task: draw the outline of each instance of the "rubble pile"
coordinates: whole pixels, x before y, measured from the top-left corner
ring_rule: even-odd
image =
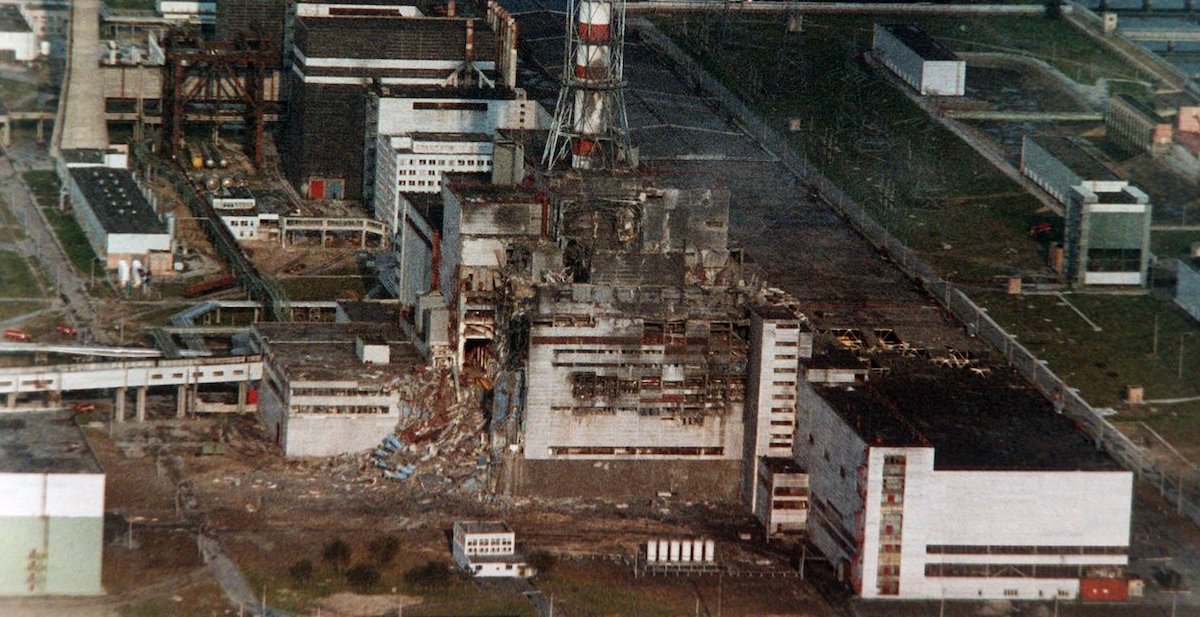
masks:
[[[370,454],[371,469],[377,469],[383,478],[394,481],[415,482],[423,489],[478,491],[486,487],[488,465],[487,440],[482,409],[483,388],[477,383],[464,383],[448,370],[426,372],[421,378],[401,382],[397,387],[401,397],[402,418],[392,434],[386,436]]]

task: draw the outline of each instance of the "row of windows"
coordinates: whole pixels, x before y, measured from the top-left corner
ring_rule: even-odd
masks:
[[[1128,546],[1074,546],[1070,545],[1056,546],[1012,545],[926,545],[926,554],[969,555],[973,554],[986,555],[1124,555],[1128,553]]]
[[[487,160],[466,159],[433,158],[435,159],[402,159],[399,164],[406,165],[423,165],[421,166],[456,164],[459,166],[488,166]]]
[[[1053,579],[1058,578],[1065,578],[1069,579],[1086,577],[1093,574],[1110,574],[1114,572],[1114,566],[1105,564],[1082,565],[1036,564],[925,564],[925,577],[959,578],[964,577],[991,577],[995,578],[1012,577]]]

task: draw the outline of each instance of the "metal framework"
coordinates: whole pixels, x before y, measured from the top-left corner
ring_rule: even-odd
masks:
[[[276,62],[264,38],[247,38],[234,43],[202,41],[195,32],[172,28],[164,38],[165,59],[162,82],[162,107],[163,119],[161,148],[165,157],[172,158],[182,143],[185,112],[208,111],[215,117],[231,116],[231,120],[240,118],[244,125],[245,147],[256,167],[261,168],[263,163],[263,146],[266,70]]]
[[[629,127],[624,98],[623,47],[625,32],[625,0],[569,0],[566,18],[563,70],[553,126],[543,157],[543,164],[548,170],[570,155],[572,167],[579,169],[611,169],[629,162]]]

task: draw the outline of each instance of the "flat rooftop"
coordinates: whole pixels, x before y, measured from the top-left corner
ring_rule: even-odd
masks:
[[[296,21],[294,44],[308,58],[397,59],[426,60],[461,60],[465,58],[467,19],[459,17],[365,17],[357,18],[300,16]],[[485,23],[477,22],[474,32],[475,59],[479,61],[493,61],[489,50],[496,50],[496,37]]]
[[[618,315],[632,317],[662,318],[686,316],[695,319],[707,318],[732,320],[740,311],[736,294],[722,288],[708,288],[697,285],[678,286],[565,283],[557,285],[542,285],[537,288],[537,310],[535,315],[544,316],[558,313],[567,314]]]
[[[478,534],[487,533],[511,533],[512,529],[505,523],[501,521],[465,521],[457,523],[466,533]]]
[[[69,411],[25,412],[0,413],[0,473],[103,474],[102,469],[86,442],[82,430],[75,422],[74,414]]]
[[[946,47],[934,39],[920,27],[912,24],[885,24],[881,26],[915,53],[925,60],[930,61],[951,61],[958,60],[957,56]]]
[[[398,378],[400,374],[425,363],[411,342],[404,339],[396,324],[378,323],[285,323],[262,322],[254,324],[253,329],[269,354],[271,363],[286,372],[287,379],[293,381],[349,381],[364,385],[386,386]],[[386,364],[366,364],[358,360],[355,349],[355,340],[360,337],[369,342],[381,338],[389,346],[390,362]]]
[[[448,173],[444,176],[448,190],[455,195],[465,208],[475,204],[514,203],[532,203],[538,201],[538,195],[534,189],[517,185],[496,185],[490,183],[491,175],[478,173]]]
[[[9,33],[31,33],[32,29],[21,14],[17,6],[12,4],[0,4],[0,32]]]
[[[894,356],[880,362],[890,369],[887,374],[850,387],[816,387],[819,394],[867,444],[884,446],[933,447],[936,470],[981,470],[1116,471],[1122,469],[1106,454],[1097,450],[1071,419],[1055,412],[1051,404],[1009,367],[986,367],[979,371],[938,366],[924,359]]]
[[[806,472],[804,470],[795,459],[788,457],[763,457],[761,460],[763,465],[773,474],[801,474]]]
[[[1057,159],[1077,175],[1086,180],[1119,180],[1120,178],[1098,159],[1087,152],[1075,140],[1061,136],[1044,135],[1035,137],[1026,137]]]
[[[129,170],[100,167],[69,168],[70,173],[86,199],[89,206],[106,231],[111,234],[168,234],[167,224],[161,221]]]
[[[411,210],[416,211],[425,222],[436,231],[444,231],[444,204],[440,193],[401,192],[400,195],[409,203]]]

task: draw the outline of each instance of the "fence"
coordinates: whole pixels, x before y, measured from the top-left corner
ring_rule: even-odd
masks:
[[[776,131],[760,120],[757,115],[645,18],[633,18],[627,23],[638,30],[642,39],[676,64],[695,87],[720,102],[746,133],[775,155],[790,172],[816,189],[825,201],[837,211],[875,248],[885,252],[901,270],[955,315],[962,323],[1003,353],[1008,362],[1049,399],[1102,449],[1139,478],[1158,486],[1164,497],[1177,506],[1177,512],[1200,526],[1200,504],[1193,492],[1198,484],[1190,477],[1185,485],[1184,473],[1153,461],[1146,450],[1136,444],[1084,400],[1077,390],[1068,386],[1039,359],[1008,333],[967,296],[943,279],[915,253],[870,217],[866,210],[816,169]],[[1174,493],[1166,489],[1175,486]]]

